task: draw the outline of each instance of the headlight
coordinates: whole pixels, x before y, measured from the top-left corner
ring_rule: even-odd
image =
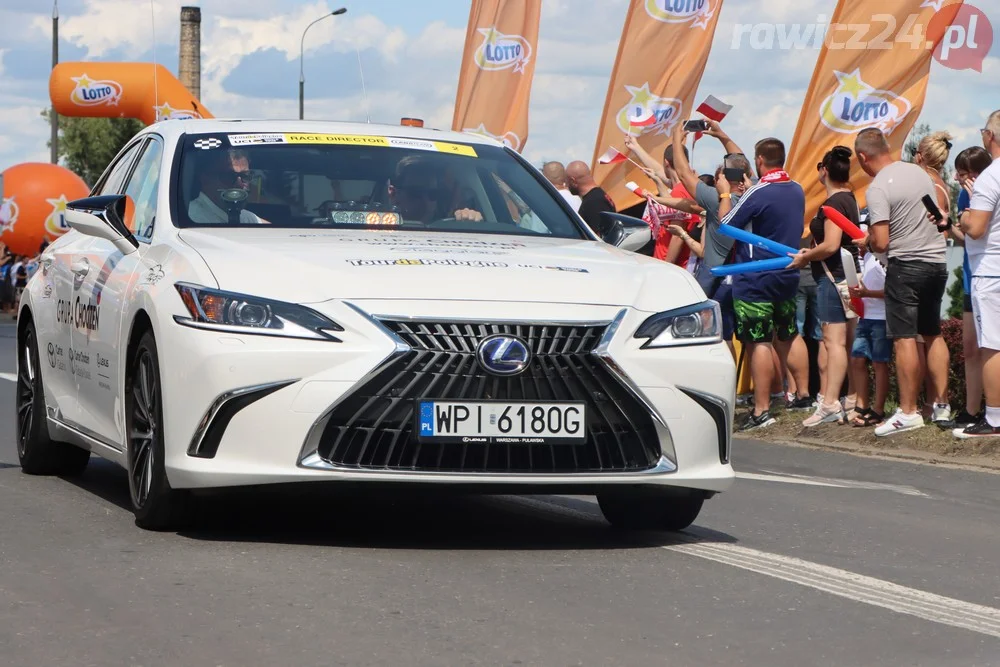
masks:
[[[212,289],[179,282],[175,286],[191,318],[175,316],[175,321],[184,325],[214,330],[298,338],[316,339],[342,342],[329,331],[344,331],[343,327],[315,311],[304,306]]]
[[[720,305],[715,301],[709,300],[704,302],[651,316],[637,330],[634,337],[647,340],[642,349],[677,346],[698,345],[722,342],[722,326]]]

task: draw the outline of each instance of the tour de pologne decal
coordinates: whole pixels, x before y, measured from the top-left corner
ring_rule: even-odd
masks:
[[[396,259],[353,259],[345,261],[354,266],[440,266],[478,268],[492,268],[501,269],[514,268],[539,269],[578,273],[590,273],[587,269],[581,268],[528,263],[522,263],[510,264],[498,261],[425,258],[398,258]]]
[[[419,250],[425,248],[463,248],[489,250],[513,250],[526,248],[527,244],[518,242],[483,241],[462,239],[441,239],[411,238],[405,237],[399,238],[333,237],[323,234],[292,234],[291,237],[298,238],[329,238],[338,243],[352,243],[394,250]],[[366,236],[371,232],[365,232]]]
[[[91,80],[85,73],[78,77],[70,77],[76,84],[70,95],[70,101],[76,105],[85,107],[104,106],[117,106],[123,93],[123,87],[119,82],[112,80]]]
[[[820,117],[823,125],[836,132],[846,134],[854,134],[864,129],[873,127],[881,130],[888,135],[900,124],[913,108],[909,100],[891,91],[875,89],[864,81],[859,68],[850,73],[834,71],[839,87],[821,104]]]
[[[669,135],[672,131],[674,125],[680,118],[683,103],[681,99],[660,97],[652,92],[648,82],[644,82],[641,86],[624,86],[630,97],[629,101],[616,113],[616,125],[625,134],[633,133],[638,130],[641,134],[656,134]],[[642,116],[651,111],[655,120],[653,124],[645,127],[633,128],[630,123],[630,117]]]
[[[530,60],[532,51],[530,42],[521,35],[511,34],[505,34],[497,30],[495,26],[482,28],[477,31],[483,35],[483,41],[473,54],[474,63],[481,69],[487,71],[499,71],[510,69],[514,72],[525,73],[525,67]]]

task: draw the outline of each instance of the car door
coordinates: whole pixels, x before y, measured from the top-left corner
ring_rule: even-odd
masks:
[[[122,298],[142,250],[126,256],[108,240],[90,237],[81,251],[74,254],[72,271],[76,289],[74,300],[74,325],[71,331],[71,343],[77,390],[77,425],[80,430],[120,450],[122,439],[118,425],[122,411],[116,355],[109,352],[117,343],[121,322]],[[142,167],[149,140],[145,134],[130,145],[99,191],[101,195],[126,194],[133,177]],[[129,205],[127,214],[134,209]]]
[[[95,239],[78,233],[72,233],[54,244],[43,261],[40,270],[48,280],[43,288],[43,299],[51,297],[53,304],[52,315],[41,317],[39,323],[40,358],[47,359],[47,368],[43,364],[43,378],[51,416],[62,422],[79,428],[81,424],[79,401],[79,384],[93,374],[87,363],[87,354],[78,355],[74,347],[77,328],[86,325],[87,303],[81,296],[81,289],[89,268],[89,251]],[[136,142],[121,152],[105,171],[92,193],[93,195],[108,194],[120,187],[132,164],[140,145]],[[51,285],[51,294],[45,295]]]

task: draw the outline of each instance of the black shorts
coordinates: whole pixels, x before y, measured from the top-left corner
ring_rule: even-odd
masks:
[[[963,313],[973,313],[973,308],[971,294],[965,293],[963,301]]]
[[[905,261],[890,258],[885,283],[885,297],[887,336],[892,339],[911,338],[918,336],[938,336],[941,332],[941,306],[948,278],[947,265],[916,261]]]

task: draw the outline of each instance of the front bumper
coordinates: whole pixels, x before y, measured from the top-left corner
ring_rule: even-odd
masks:
[[[174,488],[222,487],[307,481],[401,482],[508,488],[551,489],[556,492],[613,485],[665,485],[717,492],[727,490],[735,477],[728,458],[734,398],[735,366],[725,344],[646,350],[631,335],[649,314],[629,309],[566,305],[379,301],[348,304],[329,302],[313,306],[345,327],[339,343],[216,333],[173,324],[162,355],[167,477]],[[494,469],[430,470],[372,461],[367,465],[345,465],[320,444],[331,416],[380,370],[413,347],[378,322],[380,318],[402,320],[419,308],[421,318],[440,320],[583,323],[607,325],[604,337],[591,353],[628,394],[647,409],[658,451],[646,450],[649,459],[606,469],[552,470]]]

